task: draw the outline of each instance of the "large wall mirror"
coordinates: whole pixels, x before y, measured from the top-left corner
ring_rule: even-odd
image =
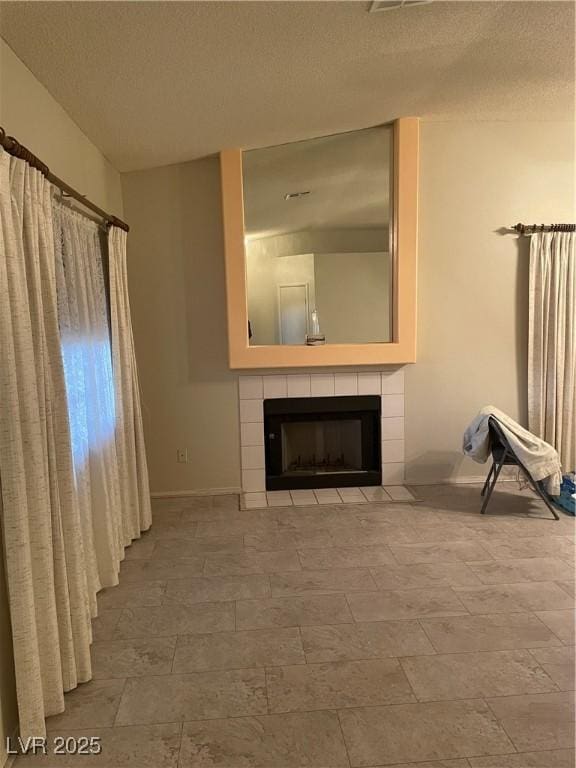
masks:
[[[418,149],[418,120],[410,117],[391,124],[249,151],[229,150],[221,154],[222,185],[225,234],[230,365],[234,368],[288,367],[413,362],[415,355],[415,287]]]
[[[391,341],[392,319],[390,223],[391,219],[393,142],[392,126],[378,127],[245,152],[243,158],[244,223],[248,315],[250,327],[249,340],[250,345],[295,345],[313,341],[317,343],[355,344]]]

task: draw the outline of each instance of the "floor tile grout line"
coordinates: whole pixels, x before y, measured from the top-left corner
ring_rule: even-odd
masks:
[[[184,735],[184,721],[180,721],[180,737],[178,751],[176,758],[176,768],[180,768],[181,764],[180,758],[181,754]]]
[[[336,710],[334,710],[339,726],[340,731],[342,738],[349,766],[352,766],[352,761],[345,736],[340,716],[340,712],[337,708]]]
[[[357,622],[353,611],[348,598],[348,594],[344,593],[344,596],[348,610],[349,614],[352,618],[352,622],[353,624],[357,624],[359,622]]]
[[[118,698],[118,704],[115,711],[114,716],[112,720],[112,728],[116,727],[118,717],[122,703],[126,690],[128,683],[129,678],[125,678],[123,687],[119,697]]]
[[[555,688],[555,692],[563,692],[563,690],[549,674],[544,667],[542,663],[538,661],[535,656],[531,653],[530,649],[524,649],[534,660],[534,662],[541,671],[548,679]]]
[[[305,666],[321,666],[353,664],[357,662],[373,662],[395,660],[431,659],[436,656],[464,656],[474,654],[517,652],[525,652],[531,655],[531,649],[523,648],[517,649],[511,648],[480,651],[446,652],[435,652],[427,654],[419,653],[408,654],[404,653],[375,655],[313,661],[308,660],[304,648],[302,635],[300,631],[302,653],[305,660],[300,662],[292,662],[280,663],[276,661],[272,662],[248,665],[232,666],[219,666],[203,668],[182,669],[175,673],[174,669],[175,653],[173,657],[171,672],[148,672],[138,675],[108,675],[104,677],[92,679],[100,681],[108,680],[148,678],[153,677],[169,677],[174,674],[201,674],[215,672],[237,671],[268,668],[269,669]],[[556,690],[538,693],[532,695],[542,695],[571,692],[557,687]],[[180,635],[175,639],[188,638],[192,640],[196,638],[207,637],[207,635]],[[240,634],[245,631],[237,632],[220,633],[229,635]],[[541,663],[535,658],[536,665],[543,668]],[[503,697],[514,696],[525,694],[507,694]],[[532,650],[548,650],[548,646]],[[178,641],[175,646],[175,652],[178,647]],[[552,646],[552,650],[560,647]],[[498,698],[498,696],[490,696],[490,698]],[[296,627],[299,631],[303,627]],[[283,629],[295,629],[294,627]]]
[[[147,638],[154,638],[158,639],[170,637],[176,635],[183,637],[202,637],[214,635],[285,629],[301,627],[331,627],[348,626],[352,624],[367,624],[407,623],[415,621],[453,619],[492,615],[499,616],[512,615],[503,613],[495,614],[481,614],[447,613],[442,615],[428,616],[392,617],[384,619],[353,619],[354,615],[350,609],[352,620],[332,622],[293,624],[274,624],[245,627],[235,630],[219,629],[211,631],[178,633],[160,634],[151,635],[147,633],[143,635],[133,635],[129,637],[112,637],[107,640],[100,640],[96,643],[137,640],[143,640]],[[565,643],[554,635],[558,643],[547,646],[541,646],[541,648],[570,648],[575,646],[573,642]],[[475,651],[450,652],[452,653],[493,652],[500,650],[529,650],[525,648],[515,649],[490,649]],[[522,612],[514,612],[515,615],[530,615],[526,610]],[[272,598],[276,600],[290,600],[294,598]],[[328,597],[334,595],[315,595],[312,597]]]
[[[466,615],[470,616],[472,615],[469,609],[468,608],[459,597],[453,586],[449,586],[448,588],[458,602],[462,607]],[[425,618],[427,617],[423,617],[421,618]]]
[[[396,659],[402,672],[415,699],[416,703],[426,703],[426,700],[422,700],[418,694],[408,674],[405,666],[402,659],[408,657],[400,657]],[[417,658],[419,657],[409,657],[412,658]],[[420,657],[421,658],[425,657]]]
[[[258,671],[266,668],[271,669],[283,669],[287,667],[302,667],[306,666],[306,661],[299,662],[281,663],[276,662],[272,663],[247,666],[245,664],[238,666],[234,666],[187,669],[167,672],[149,672],[139,675],[124,675],[116,677],[110,676],[99,678],[92,678],[99,682],[117,680],[137,680],[155,678],[170,678],[174,676],[201,675],[206,675],[214,673],[239,672],[242,671]],[[381,660],[380,657],[371,659],[353,659],[348,661],[368,661],[372,660],[376,661]],[[324,664],[333,662],[312,662],[309,664]],[[396,658],[394,657],[381,657],[385,659]],[[343,661],[333,663],[348,663]]]
[[[513,747],[516,754],[519,753],[518,749],[515,742],[510,734],[506,729],[504,723],[504,719],[500,719],[496,714],[494,710],[490,704],[488,698],[484,700],[486,705],[492,714],[495,720],[503,731],[507,737]],[[507,697],[488,697],[491,698],[509,698]]]
[[[305,569],[302,561],[302,557],[298,548],[295,550],[299,562],[300,564],[301,571],[304,571]]]
[[[299,633],[300,643],[305,664],[307,665],[309,664],[308,657],[305,650],[304,641],[304,637],[302,631],[302,626],[299,625],[297,628]]]
[[[285,712],[272,713],[273,715],[294,714],[308,714],[327,711],[346,712],[357,710],[369,710],[411,706],[415,707],[448,703],[460,705],[465,702],[482,702],[487,705],[496,722],[500,723],[504,722],[497,717],[490,706],[488,699],[494,699],[517,698],[516,694],[511,696],[489,697],[477,697],[461,699],[446,699],[422,702],[415,701],[407,702],[399,702],[388,704],[371,704],[357,705],[345,707],[290,710]],[[264,713],[256,714],[244,713],[242,714],[228,714],[202,718],[186,718],[174,720],[120,724],[106,727],[119,728],[139,726],[158,725],[192,722],[202,722],[226,719],[241,719],[264,716]],[[532,697],[558,695],[558,692],[539,694],[528,694]],[[75,729],[78,730],[85,730],[86,726]],[[567,691],[560,693],[570,694],[573,692]],[[514,753],[518,751],[513,743]],[[474,755],[468,757],[475,757],[483,755]],[[511,737],[505,732],[511,742]]]
[[[294,661],[285,663],[271,662],[246,667],[246,665],[185,669],[168,672],[150,672],[140,675],[123,675],[94,678],[101,680],[134,679],[145,677],[169,677],[174,674],[193,675],[214,672],[230,672],[257,669],[281,669],[287,667],[342,665],[368,661],[372,662],[396,660],[427,658],[446,655],[452,656],[463,655],[467,653],[482,653],[482,651],[475,651],[456,653],[431,653],[427,654],[417,653],[408,654],[404,653],[367,656],[358,656],[342,659],[323,659],[316,661],[309,661],[306,657],[306,652],[302,649],[305,660],[298,662]],[[494,653],[499,651],[530,650],[528,649],[496,649]],[[554,690],[545,693],[566,693],[571,691],[561,690]],[[191,635],[190,638],[203,637],[199,635]],[[514,696],[524,694],[507,694]],[[489,698],[498,698],[494,695]],[[226,634],[239,634],[231,632]],[[443,701],[443,698],[436,701]]]
[[[469,655],[511,653],[522,653],[531,656],[530,649],[524,648],[516,649],[507,649],[479,650],[456,652],[415,653],[409,654],[404,653],[341,659],[283,663],[274,662],[226,667],[218,667],[183,670],[179,672],[148,672],[142,675],[128,675],[108,676],[96,679],[100,682],[108,680],[123,680],[146,678],[170,677],[174,674],[189,675],[201,675],[214,672],[247,671],[267,668],[271,670],[278,668],[295,667],[342,666],[355,664],[359,662],[374,662],[395,660],[399,661],[420,659],[430,660],[438,656],[456,656],[461,657]],[[533,694],[519,694],[515,693],[498,695],[491,695],[487,697],[491,699],[512,697],[524,695],[546,695],[572,692],[556,688],[555,690],[538,692]],[[176,640],[186,637],[192,639],[203,637],[207,637],[211,635],[177,635]],[[460,699],[442,699],[431,700],[431,701],[462,700]],[[239,633],[232,632],[222,633],[230,635],[241,634],[244,630]],[[283,629],[299,629],[301,634],[302,627],[292,627]],[[302,641],[301,650],[306,657]],[[541,663],[535,660],[538,667],[542,668]],[[319,625],[323,626],[340,626],[338,625]],[[557,649],[558,645],[551,648]]]
[[[269,692],[268,681],[268,668],[264,666],[263,670],[264,674],[264,681],[265,691],[267,706],[267,715],[273,714],[271,712],[271,708]]]
[[[192,602],[180,601],[165,602],[144,604],[138,604],[132,607],[124,605],[102,609],[98,617],[113,611],[127,611],[148,608],[164,608],[177,606],[193,610],[202,606],[220,606],[233,602],[250,602],[264,600],[287,600],[328,597],[339,595],[359,596],[394,593],[411,593],[437,591],[452,591],[462,608],[458,614],[470,617],[476,617],[492,615],[499,616],[511,614],[531,614],[541,622],[558,640],[561,645],[572,645],[572,642],[566,642],[547,626],[537,614],[551,611],[569,614],[573,612],[573,608],[538,609],[520,606],[514,609],[500,610],[490,610],[472,612],[461,600],[458,590],[469,589],[466,587],[448,585],[430,587],[422,586],[405,586],[401,587],[368,589],[335,588],[321,587],[290,594],[273,595],[270,586],[270,596],[226,598],[212,597]],[[196,579],[212,578],[216,579],[264,577],[278,575],[309,574],[317,571],[291,571],[280,574],[266,573],[221,575],[210,577],[201,576],[165,580],[169,582],[192,581]],[[391,621],[407,619],[427,619],[440,618],[458,615],[451,611],[435,616],[426,614],[416,615],[412,617],[391,617],[387,619],[374,619],[373,621]],[[359,567],[357,568],[329,569],[318,569],[318,574],[329,573],[334,570],[343,571],[369,571],[369,567]],[[483,585],[488,587],[516,586],[516,583],[508,585]],[[114,630],[122,618],[120,614],[115,623]],[[128,582],[135,585],[142,582]],[[538,584],[550,582],[535,582]]]
[[[420,618],[416,619],[417,622],[428,641],[435,652],[435,653],[431,655],[437,655],[441,653],[438,649],[434,642],[432,638],[426,630],[423,622],[424,618]],[[453,617],[456,618],[458,617]]]
[[[180,635],[176,635],[175,637],[174,650],[172,661],[170,674],[176,674],[175,669],[176,659],[176,655],[178,648]]]

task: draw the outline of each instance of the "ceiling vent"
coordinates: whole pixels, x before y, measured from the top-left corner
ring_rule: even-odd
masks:
[[[378,12],[429,4],[434,0],[373,0],[369,9],[369,12]]]

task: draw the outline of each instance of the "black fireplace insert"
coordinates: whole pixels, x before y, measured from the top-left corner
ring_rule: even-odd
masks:
[[[266,490],[276,490],[381,485],[381,397],[374,395],[352,396],[269,399],[264,401],[264,414]]]

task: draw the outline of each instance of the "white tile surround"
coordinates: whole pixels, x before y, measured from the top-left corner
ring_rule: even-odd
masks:
[[[303,490],[260,492],[246,492],[241,495],[241,509],[256,509],[268,507],[284,507],[347,504],[357,504],[375,502],[413,502],[417,501],[410,491],[402,486],[393,486],[385,487],[371,486],[373,487],[353,488]]]
[[[404,372],[402,368],[394,370],[382,370],[373,372],[353,371],[334,373],[239,376],[241,440],[241,459],[243,502],[245,507],[285,506],[314,504],[359,503],[371,501],[404,501],[413,500],[412,494],[403,487],[404,479]],[[265,478],[263,399],[291,397],[323,397],[366,394],[381,395],[382,483],[384,487],[309,490],[265,492]]]

